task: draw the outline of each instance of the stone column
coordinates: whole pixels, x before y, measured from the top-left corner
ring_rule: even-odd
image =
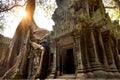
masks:
[[[101,33],[100,29],[97,29],[98,34],[98,38],[102,51],[102,53],[101,53],[103,56],[104,62],[103,62],[105,69],[106,72],[108,70],[108,66],[107,55],[106,57],[105,53],[106,55],[104,46]]]
[[[86,69],[86,73],[88,78],[93,78],[93,74],[92,70],[88,56],[88,52],[87,41],[88,38],[86,36],[87,36],[86,32],[87,32],[85,28],[83,35],[85,35],[82,37],[84,41],[83,44],[84,42],[84,49],[83,47],[84,53],[83,52],[84,56],[82,57],[86,58],[83,60],[87,63],[85,63]],[[83,31],[83,30],[82,29],[82,31]]]
[[[83,59],[81,51],[80,38],[80,34],[78,33],[79,34],[74,34],[74,40],[75,44],[76,48],[75,46],[76,50],[76,52],[77,56],[76,54],[77,58],[76,56],[77,60],[77,67],[76,78],[81,79],[85,79],[86,77],[85,71],[83,63],[83,61],[82,57]]]
[[[108,42],[108,46],[110,47],[108,47],[110,51],[109,55],[111,60],[111,63],[109,64],[110,68],[110,71],[113,72],[118,72],[115,62],[112,50],[111,45],[109,40]]]
[[[57,76],[60,76],[60,47],[59,44],[57,43],[56,48],[58,48],[56,49],[58,51],[56,52],[56,59],[57,59],[57,63],[56,62],[57,65],[56,68],[57,68]],[[58,42],[58,41],[57,41]]]
[[[88,31],[87,29],[88,33],[87,31],[87,36],[85,37],[88,37],[87,43],[88,45],[88,50],[89,54],[88,52],[89,56],[90,62],[93,69],[96,70],[96,68],[100,68],[101,70],[101,66],[99,61],[98,58],[97,54],[95,41],[93,31],[91,27],[89,27]]]
[[[89,53],[87,54],[90,54],[89,57],[91,60],[90,59],[91,63],[91,67],[93,68],[94,77],[96,78],[100,78],[103,77],[104,79],[105,75],[105,71],[104,73],[103,68],[99,60],[99,59],[96,46],[97,45],[96,42],[93,30],[94,26],[89,26],[88,29],[88,36],[90,37],[88,37],[90,41],[89,41],[88,45],[89,44],[88,48],[89,47],[88,51],[89,49]]]
[[[106,54],[109,67],[109,68],[108,72],[117,72],[117,70],[114,59],[111,46],[110,39],[109,31],[105,31],[107,32],[104,32],[103,39],[104,37],[104,43]],[[114,74],[111,73],[111,74],[112,75],[107,77],[112,77],[113,79],[114,75]]]
[[[54,67],[53,69],[55,69],[56,67],[55,73],[55,77],[59,76],[60,74],[60,52],[59,39],[55,39],[54,46],[55,44],[55,49],[54,53],[55,51],[54,56],[54,60],[56,61],[53,61],[55,66]],[[57,65],[55,65],[55,64],[56,64]]]
[[[51,74],[47,77],[50,79],[52,79],[56,77],[56,70],[57,60],[56,56],[57,52],[56,40],[55,42],[54,39],[52,44],[54,44],[53,49],[54,47],[53,51],[54,49],[53,53],[54,51],[53,56],[53,62]]]
[[[107,55],[106,53],[108,61],[110,69],[112,69],[109,71],[116,71],[116,68],[113,55],[110,42],[110,38],[109,37],[111,36],[107,35],[106,36],[106,40],[105,45],[106,51]]]
[[[110,36],[110,40],[112,53],[114,61],[117,71],[115,72],[113,72],[115,76],[113,77],[118,78],[120,79],[120,75],[119,71],[120,67],[120,60],[118,56],[118,52],[117,51],[115,42],[112,37],[113,36]]]
[[[65,54],[65,52],[63,48],[62,47],[61,52],[62,53],[61,56],[61,75],[63,75],[64,71],[64,55],[62,54]]]
[[[75,68],[75,75],[77,72],[77,62],[78,64],[77,60],[77,56],[76,47],[77,47],[75,41],[74,44],[73,50],[74,56]]]
[[[116,39],[115,41],[111,39],[112,44],[111,42],[112,45],[112,49],[113,55],[115,59],[116,65],[119,72],[120,72],[120,59],[118,49],[117,44],[118,46],[117,42],[114,42],[118,40]]]
[[[102,65],[104,72],[105,70],[104,74],[105,72],[105,77],[106,79],[109,75],[110,77],[110,74],[106,72],[110,69],[109,68],[107,57],[105,50],[104,43],[102,38],[101,29],[100,27],[97,27],[96,32],[97,36],[96,34],[96,38],[99,38],[97,39],[98,41],[98,47],[99,45],[98,49],[102,51],[100,52],[98,52],[99,57],[100,55],[99,60],[102,60],[101,63],[103,66]]]

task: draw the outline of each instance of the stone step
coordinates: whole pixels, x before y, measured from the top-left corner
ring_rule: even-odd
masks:
[[[65,74],[61,76],[57,76],[56,79],[75,79],[75,75],[73,74]]]

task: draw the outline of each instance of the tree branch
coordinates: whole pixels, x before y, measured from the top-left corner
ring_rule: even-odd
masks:
[[[117,7],[116,6],[110,7],[112,6],[105,6],[105,8],[110,9],[116,9]]]
[[[15,7],[24,7],[21,5],[14,5],[8,8],[0,9],[0,12],[3,12],[8,11],[14,8]]]
[[[28,0],[22,5],[16,3],[10,7],[9,6],[4,8],[0,9],[0,13],[3,12],[9,11],[10,10],[14,8],[15,7],[24,7],[25,5],[28,1]]]

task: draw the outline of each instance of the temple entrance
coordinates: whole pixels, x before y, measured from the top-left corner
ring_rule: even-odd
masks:
[[[74,62],[73,49],[71,48],[72,49],[67,49],[65,55],[65,59],[63,60],[65,60],[64,64],[63,68],[64,66],[64,71],[63,69],[65,75],[66,74],[75,74],[75,67]]]

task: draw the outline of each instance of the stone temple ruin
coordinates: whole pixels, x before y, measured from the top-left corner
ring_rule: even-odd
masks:
[[[53,64],[51,76],[53,76],[57,78],[65,77],[69,77],[69,73],[70,75],[71,73],[74,78],[100,78],[120,78],[120,72],[119,74],[120,68],[120,58],[117,56],[119,55],[116,46],[116,41],[112,31],[110,28],[112,25],[112,23],[109,17],[105,12],[105,10],[103,4],[101,0],[97,1],[98,0],[68,0],[70,1],[66,0],[59,1],[61,0],[56,0],[57,2],[58,7],[55,11],[53,15],[53,19],[55,22],[55,26],[53,26],[52,44],[52,48],[51,53],[53,53],[54,57],[53,58]]]
[[[4,36],[0,34],[0,60],[1,62],[3,58],[4,59],[5,54],[7,49],[8,49],[9,44],[11,40],[10,38],[6,37],[4,37]]]
[[[37,78],[41,79],[45,78],[52,79],[78,79],[82,80],[91,79],[95,80],[98,79],[111,79],[113,80],[120,79],[120,59],[117,46],[117,41],[114,34],[112,29],[109,27],[115,26],[111,21],[108,15],[105,11],[104,6],[102,2],[102,0],[56,0],[57,6],[58,6],[53,15],[53,19],[55,23],[54,27],[53,25],[53,30],[50,35],[49,32],[45,30],[37,28],[33,20],[33,18],[27,19],[23,19],[19,25],[18,29],[17,30],[16,35],[13,39],[13,44],[15,48],[10,49],[12,57],[10,59],[8,55],[5,56],[8,56],[9,60],[8,59],[2,62],[6,62],[5,63],[1,65],[8,68],[6,68],[0,72],[0,75],[2,79],[16,78],[19,79],[23,78],[28,79],[37,79]],[[21,30],[25,30],[27,32],[23,33],[22,34]],[[19,34],[23,35],[24,36],[17,37]],[[15,46],[19,43],[21,43],[21,45],[17,46]],[[24,51],[22,52],[24,53],[20,53],[20,50]],[[44,54],[41,53],[45,50]],[[25,24],[21,27],[21,24]],[[44,50],[40,47],[44,47]],[[24,23],[27,21],[29,23]],[[29,28],[30,25],[30,30]],[[18,40],[20,39],[21,41]],[[16,64],[19,63],[21,64]]]

